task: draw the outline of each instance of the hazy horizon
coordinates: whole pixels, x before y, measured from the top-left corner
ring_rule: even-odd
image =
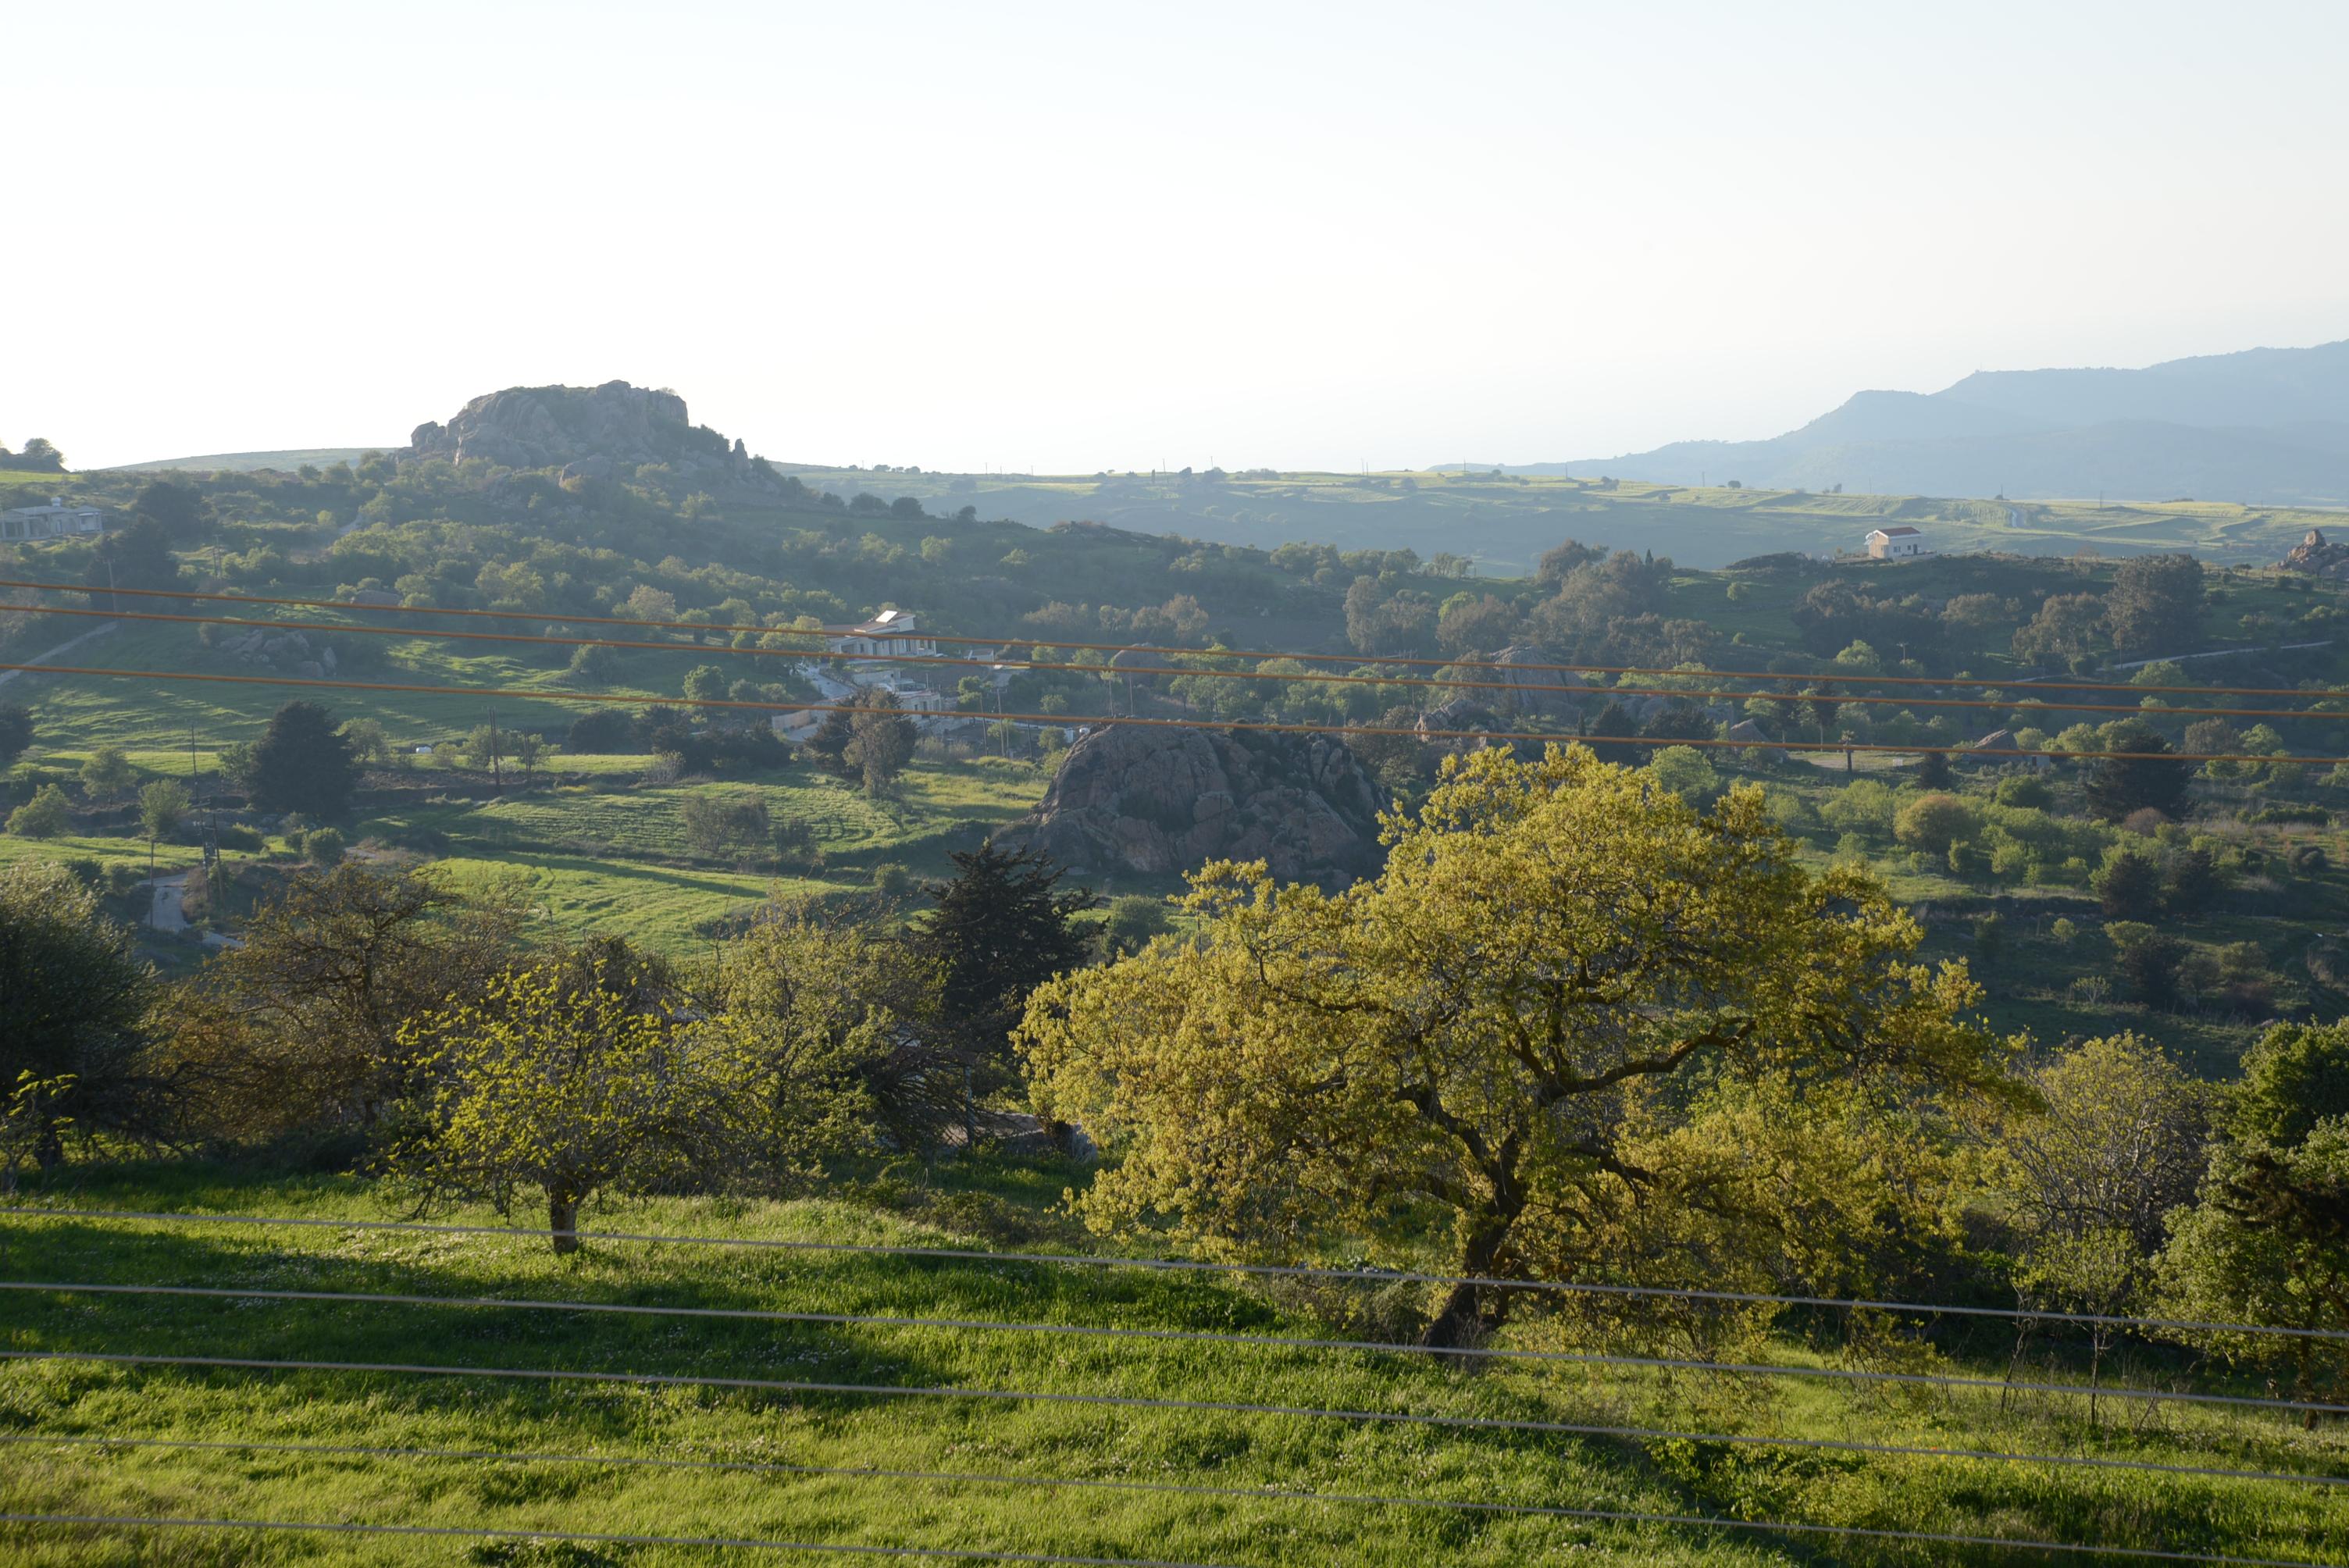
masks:
[[[618,6],[118,8],[102,22],[62,8],[16,20],[16,169],[32,175],[8,261],[13,375],[0,381],[0,442],[46,435],[82,468],[212,452],[388,442],[498,387],[618,378],[679,390],[698,418],[789,461],[1077,472],[1163,467],[1402,468],[1452,458],[1526,463],[1781,434],[1867,387],[1934,391],[1975,370],[2144,363],[2349,336],[2348,215],[2331,201],[2349,108],[2328,78],[2349,34],[2337,8],[2270,4],[2216,31],[2184,6],[1976,7],[1930,16],[1836,5],[1649,7],[1635,16],[1549,6],[1191,8],[1173,21],[1070,5],[809,12],[700,3],[647,15]]]

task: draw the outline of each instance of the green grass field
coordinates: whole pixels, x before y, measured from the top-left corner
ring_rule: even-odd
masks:
[[[2349,1563],[2349,1498],[2329,1486],[2088,1468],[1064,1401],[498,1379],[408,1373],[134,1367],[60,1359],[0,1364],[0,1511],[440,1524],[499,1530],[674,1534],[1234,1564],[1989,1564],[2036,1560],[2020,1551],[1247,1495],[1269,1490],[1944,1532]],[[1376,1305],[1331,1287],[1262,1289],[1227,1276],[599,1242],[564,1261],[537,1239],[15,1218],[0,1222],[11,1280],[201,1285],[233,1294],[200,1298],[13,1290],[0,1294],[8,1350],[505,1367],[1219,1402],[1807,1438],[2337,1476],[2349,1472],[2349,1439],[2269,1415],[2105,1400],[2094,1429],[2079,1398],[1505,1361],[1451,1366],[1408,1354],[913,1326],[271,1300],[245,1290],[359,1292],[1378,1339]],[[1049,1207],[1078,1170],[1003,1158],[843,1186],[792,1202],[648,1200],[595,1216],[603,1229],[753,1238],[1063,1250],[1085,1245]],[[0,1556],[41,1568],[128,1563],[697,1563],[710,1554],[680,1548],[460,1546],[444,1541],[8,1525]],[[86,1167],[20,1201],[118,1209],[382,1220],[396,1212],[356,1180],[264,1178],[186,1165]],[[1903,1367],[1999,1376],[1996,1336],[1940,1354],[1918,1340],[1891,1352]],[[1826,1329],[1773,1343],[1772,1359],[1816,1368],[1871,1366]],[[2106,1365],[2108,1381],[2178,1375],[2177,1361],[2150,1350]],[[239,1449],[238,1443],[435,1450],[389,1456]],[[848,1473],[877,1470],[1101,1483],[1081,1487]],[[1535,1320],[1504,1332],[1504,1347],[1562,1343]],[[2061,1353],[2026,1376],[2072,1378]],[[696,1468],[636,1469],[615,1461],[652,1457]]]

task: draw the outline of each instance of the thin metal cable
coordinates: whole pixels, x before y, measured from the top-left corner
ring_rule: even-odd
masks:
[[[1595,748],[1614,745],[1915,756],[1931,753],[1970,758],[2147,759],[2185,763],[2217,761],[2263,763],[2288,761],[2311,766],[2349,765],[2349,756],[2092,749],[2049,749],[1969,745],[1781,740],[1760,743],[1718,738],[1583,737],[1552,732],[1427,728],[1354,724],[1143,717],[1111,714],[1084,716],[999,712],[942,715],[970,719],[1013,720],[1062,728],[1114,726],[1178,729],[1402,737],[1421,740],[1452,739],[1568,744],[1582,740]],[[942,717],[937,710],[864,704],[854,701],[781,704],[764,700],[673,697],[635,694],[573,692],[523,687],[459,686],[309,677],[33,664],[0,663],[0,672],[274,686],[285,688],[353,690],[393,694],[754,711],[770,715],[781,711],[818,712],[842,709],[906,717]]]
[[[2297,1413],[2349,1414],[2349,1406],[2314,1401],[2160,1390],[2130,1385],[2097,1386],[2049,1382],[2017,1382],[1998,1378],[1507,1347],[1454,1346],[1191,1330],[964,1319],[942,1319],[803,1311],[387,1293],[0,1280],[0,1290],[486,1309],[553,1311],[901,1329],[1006,1332],[1101,1338],[1569,1364],[1951,1387],[2282,1410]]]
[[[1849,1298],[1552,1281],[1534,1281],[1402,1271],[1007,1252],[802,1240],[581,1231],[580,1242],[709,1246],[1003,1264],[1133,1268],[1155,1271],[1315,1278],[1378,1284],[1464,1284],[1524,1291],[1988,1317],[2003,1320],[2286,1336],[2332,1341],[2349,1341],[2349,1331]],[[492,1236],[526,1241],[543,1241],[545,1231],[458,1223],[59,1208],[0,1207],[0,1219],[51,1219],[269,1226]]]
[[[0,1349],[0,1359],[298,1372],[334,1372],[720,1388],[751,1392],[862,1397],[952,1398],[1332,1419],[1341,1421],[1786,1449],[2093,1469],[2325,1486],[2349,1486],[2349,1476],[2248,1470],[2085,1455],[2023,1454],[1826,1439],[1811,1439],[1594,1425],[1535,1419],[1064,1392],[995,1389],[957,1387],[847,1384],[690,1375],[160,1355],[53,1350],[32,1351]]]
[[[0,1443],[276,1453],[319,1457],[381,1458],[470,1462],[535,1463],[800,1475],[830,1478],[1114,1491],[1223,1500],[1299,1501],[1347,1506],[1441,1510],[1518,1516],[1795,1533],[1820,1533],[1944,1544],[1988,1545],[2059,1553],[2115,1555],[2257,1568],[2323,1568],[2296,1560],[2182,1553],[2159,1549],[1809,1523],[1464,1500],[1097,1479],[798,1465],[781,1462],[512,1451],[69,1435],[0,1434]]]
[[[175,589],[109,588],[26,580],[0,579],[0,588],[343,611],[683,631],[701,635],[739,632],[821,638],[827,634],[792,628],[568,614],[431,606],[367,606],[340,601],[224,593]],[[1457,668],[1618,675],[1680,676],[1688,673],[1668,667],[1389,655],[1368,660],[1357,655],[1304,653],[1291,650],[1164,649],[1143,644],[1041,639],[1023,635],[988,636],[919,632],[905,634],[964,645],[1045,647],[1113,653],[1152,651],[1198,658],[1368,663],[1411,667]],[[2034,677],[1926,676],[1757,671],[1710,671],[1716,678],[2000,688],[2036,684]],[[2147,685],[2050,678],[2040,689],[2175,694],[2282,696],[2323,696],[2302,689],[2189,685]]]
[[[1719,700],[1761,698],[1792,703],[1808,700],[1801,693],[1700,688],[1571,685],[1436,676],[1306,671],[1271,674],[1242,669],[1207,669],[1176,665],[1072,665],[1011,657],[974,657],[932,655],[890,655],[878,659],[889,664],[1097,674],[1114,677],[1152,676],[1288,684],[1397,686],[1453,691],[1490,690],[1526,695],[1560,695],[1589,698],[1631,696]],[[272,621],[250,618],[43,605],[28,607],[31,614],[104,620],[244,627],[284,632],[311,632],[689,654],[698,656],[781,657],[804,661],[827,656],[813,649],[587,638],[506,632],[426,629],[367,624]],[[2016,698],[1857,695],[1833,696],[1836,705],[2080,713],[2349,721],[2349,709],[2271,708],[2165,706],[2151,711],[2141,705]],[[2339,693],[2302,693],[2315,700],[2343,700]],[[767,702],[758,706],[787,710],[802,705]],[[1712,671],[1673,672],[1690,680]]]
[[[1163,1560],[1039,1553],[975,1548],[936,1548],[793,1542],[767,1539],[588,1532],[477,1527],[234,1519],[27,1513],[0,1513],[0,1523],[100,1526],[124,1528],[194,1528],[489,1540],[542,1541],[585,1544],[660,1546],[731,1550],[781,1551],[936,1560],[988,1561],[1088,1568],[1221,1568],[1225,1565]]]

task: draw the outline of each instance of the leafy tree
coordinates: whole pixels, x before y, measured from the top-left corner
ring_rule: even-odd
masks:
[[[2109,727],[2101,749],[2118,754],[2099,758],[2092,763],[2084,785],[2090,812],[2106,820],[2117,821],[2148,807],[2175,818],[2188,799],[2191,765],[2170,758],[2171,744],[2145,721],[2131,719]]]
[[[474,727],[467,737],[462,748],[471,766],[478,771],[490,773],[502,783],[502,768],[505,751],[505,737],[494,723],[485,723]]]
[[[1112,956],[1129,955],[1142,951],[1153,939],[1171,929],[1166,903],[1162,899],[1142,894],[1125,894],[1109,901],[1102,924],[1102,947]]]
[[[34,738],[34,728],[30,714],[20,705],[0,705],[0,769],[12,764],[29,748]]]
[[[67,468],[62,453],[47,438],[39,437],[29,438],[24,449],[12,466],[30,470],[65,472]]]
[[[1214,864],[1193,877],[1197,937],[1047,984],[1032,997],[1021,1031],[1040,1112],[1079,1120],[1120,1155],[1081,1202],[1089,1222],[1105,1230],[1155,1224],[1220,1254],[1298,1251],[1323,1233],[1365,1237],[1376,1256],[1413,1258],[1432,1214],[1444,1220],[1446,1270],[1511,1278],[1660,1278],[1691,1264],[1708,1281],[1842,1277],[1901,1245],[1884,1227],[1939,1223],[1903,1203],[1931,1189],[1923,1146],[1868,1109],[1877,1095],[2003,1089],[1997,1043],[1959,1017],[1979,996],[1960,965],[1934,973],[1908,962],[1923,934],[1861,870],[1807,872],[1754,789],[1738,789],[1708,815],[1577,746],[1527,760],[1497,748],[1453,760],[1420,813],[1392,824],[1386,870],[1339,894],[1274,883],[1260,865]],[[1429,1342],[1455,1345],[1507,1310],[1512,1294],[1460,1285],[1435,1314]],[[1897,1193],[1869,1170],[1911,1171]]]
[[[370,718],[355,718],[345,722],[341,731],[350,744],[350,752],[355,760],[377,766],[388,766],[397,759],[398,752],[379,721]]]
[[[10,813],[6,824],[7,831],[15,836],[35,839],[53,838],[65,834],[69,825],[68,803],[61,789],[54,783],[40,785],[27,803]]]
[[[1645,772],[1662,787],[1702,807],[1722,787],[1719,774],[1702,752],[1692,747],[1675,746],[1660,748],[1646,766]]]
[[[1553,587],[1561,582],[1578,567],[1603,557],[1604,551],[1569,539],[1543,553],[1538,562],[1536,578],[1540,584]]]
[[[1970,839],[1979,830],[1980,820],[1974,809],[1963,799],[1949,794],[1927,794],[1899,808],[1892,828],[1897,843],[1938,856],[1946,854],[1953,842]]]
[[[564,750],[574,755],[599,755],[630,751],[641,748],[636,717],[621,709],[598,709],[581,715],[570,724],[563,743]]]
[[[112,589],[167,589],[178,582],[178,564],[172,553],[171,537],[160,525],[149,519],[137,519],[125,527],[107,533],[100,539],[83,577],[95,605],[109,610],[135,607],[117,603]],[[135,608],[170,608],[169,603],[149,601]]]
[[[2017,773],[2000,778],[1994,790],[1994,799],[2002,806],[2027,809],[2044,809],[2053,802],[2053,791],[2044,779],[2028,773]]]
[[[714,702],[725,697],[729,682],[724,671],[713,665],[700,665],[689,671],[684,678],[682,688],[683,694],[688,700],[699,703]]]
[[[1446,654],[1463,655],[1474,652],[1494,653],[1508,645],[1514,637],[1517,623],[1516,613],[1509,604],[1489,593],[1477,598],[1464,593],[1446,603],[1438,615],[1436,634],[1439,645]]]
[[[525,784],[533,782],[536,769],[546,755],[548,742],[536,731],[520,730],[512,734],[512,755],[525,769]]]
[[[2203,1173],[2205,1142],[2214,1105],[2212,1088],[2190,1076],[2155,1042],[2127,1033],[2082,1042],[2025,1073],[2040,1102],[2038,1110],[2007,1119],[1998,1144],[2011,1169],[2009,1189],[2019,1216],[2030,1235],[2083,1238],[2106,1229],[2120,1232],[2141,1257],[2149,1259],[2165,1240],[2165,1217],[2178,1205],[2190,1202]]]
[[[197,1065],[196,1076],[212,1087],[202,1114],[220,1136],[265,1138],[291,1132],[370,1134],[390,1108],[417,1085],[415,1064],[398,1038],[402,1025],[454,999],[471,999],[508,963],[523,912],[510,898],[462,899],[429,873],[381,870],[347,862],[326,871],[296,872],[280,897],[263,905],[247,923],[244,944],[215,956],[176,1008],[175,1051]]]
[[[938,968],[944,1013],[960,1026],[969,1060],[991,1078],[1004,1065],[1009,1036],[1036,986],[1085,961],[1088,937],[1074,917],[1098,902],[1089,890],[1060,886],[1066,871],[1038,849],[1008,850],[990,843],[976,851],[953,853],[954,877],[923,889],[935,903],[908,934],[915,952]]]
[[[2200,562],[2189,553],[2135,556],[2121,562],[2105,602],[2106,622],[2116,650],[2126,655],[2167,647],[2185,651],[2202,638],[2205,599],[2204,573]]]
[[[614,650],[602,645],[582,644],[574,648],[564,672],[567,678],[585,684],[603,684],[608,682],[617,671],[617,658]]]
[[[131,504],[132,516],[154,521],[171,539],[190,540],[203,532],[214,521],[212,509],[200,488],[160,478],[147,483]]]
[[[311,830],[302,836],[301,847],[304,857],[316,866],[330,869],[341,863],[346,853],[346,841],[343,834],[336,829],[321,827]]]
[[[1952,788],[1955,782],[1953,771],[1945,752],[1936,750],[1921,753],[1913,769],[1913,777],[1920,786],[1928,790],[1945,791]]]
[[[2032,620],[2014,633],[2011,649],[2017,660],[2031,665],[2073,667],[2089,660],[2097,645],[2105,624],[2106,602],[2095,594],[2052,595],[2044,601]]]
[[[136,776],[122,748],[113,745],[102,745],[94,748],[80,769],[80,780],[86,792],[95,799],[111,797],[129,788]]]
[[[911,719],[886,707],[886,694],[874,694],[884,698],[884,702],[860,703],[849,716],[850,737],[842,753],[842,762],[861,777],[865,793],[874,796],[885,792],[913,757],[920,734]]]
[[[2261,1324],[2339,1334],[2349,1329],[2349,1024],[2277,1026],[2246,1057],[2243,1080],[2230,1093],[2220,1119],[2220,1135],[2195,1207],[2177,1219],[2162,1262],[2163,1315],[2184,1322]],[[2339,1398],[2349,1391],[2349,1346],[2334,1340],[2178,1329],[2178,1336],[2241,1363],[2290,1365],[2295,1398]]]
[[[23,1075],[55,1084],[26,1112],[38,1121],[30,1137],[34,1158],[46,1168],[64,1156],[58,1129],[67,1119],[86,1130],[153,1130],[162,1109],[143,1059],[144,1026],[157,991],[151,969],[137,959],[130,933],[103,914],[96,892],[61,865],[23,860],[0,866],[0,1084],[15,1088]]]
[[[633,975],[598,972],[588,985],[574,984],[556,964],[496,975],[477,998],[428,1012],[401,1026],[398,1043],[427,1082],[416,1122],[393,1149],[388,1168],[426,1208],[452,1200],[485,1201],[507,1215],[525,1193],[543,1201],[554,1251],[577,1251],[577,1212],[605,1191],[641,1191],[673,1183],[690,1146],[689,1127],[723,1096],[706,1058],[685,1047],[678,1026],[662,1012],[643,1007],[633,994]]]
[[[911,947],[854,921],[823,920],[805,904],[770,905],[748,934],[722,948],[705,998],[708,1010],[725,1027],[755,1089],[740,1098],[742,1108],[759,1107],[760,1123],[741,1126],[734,1140],[745,1151],[744,1164],[781,1181],[810,1151],[872,1146],[878,1132],[898,1150],[935,1148],[962,1109],[966,1079],[957,1041],[941,1011],[939,972]]]
[[[279,707],[253,748],[249,787],[254,804],[265,810],[296,812],[314,819],[337,820],[347,814],[356,778],[349,740],[336,728],[333,716],[322,706],[298,699]]]
[[[149,783],[140,792],[140,819],[143,830],[151,842],[175,833],[191,809],[192,802],[185,786],[177,779],[162,779]]]
[[[730,851],[749,852],[765,845],[771,838],[770,814],[763,797],[751,793],[719,796],[704,793],[686,794],[679,801],[680,819],[689,843],[699,854],[716,859]]]

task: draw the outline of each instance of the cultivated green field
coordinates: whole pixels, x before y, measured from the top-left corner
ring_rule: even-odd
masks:
[[[1447,1367],[1407,1354],[916,1326],[271,1300],[248,1290],[360,1292],[1380,1340],[1381,1305],[1341,1287],[1265,1290],[1226,1276],[602,1242],[561,1261],[539,1239],[26,1219],[0,1222],[9,1278],[28,1281],[198,1285],[229,1294],[198,1298],[10,1290],[0,1302],[8,1350],[553,1369],[1061,1396],[1006,1399],[500,1379],[404,1372],[279,1371],[18,1360],[0,1367],[0,1511],[367,1522],[1110,1556],[1263,1568],[1297,1563],[2002,1563],[2031,1560],[2013,1548],[1920,1544],[1350,1501],[1371,1496],[2093,1542],[2334,1563],[2349,1561],[2349,1501],[2332,1486],[2118,1470],[1082,1402],[1094,1395],[1752,1435],[2337,1476],[2349,1467],[2349,1438],[2269,1415],[2103,1399],[2092,1428],[2082,1398],[1507,1361]],[[750,1238],[1059,1250],[1082,1246],[1050,1207],[1080,1170],[1008,1158],[924,1174],[912,1166],[792,1202],[647,1201],[597,1216],[603,1229]],[[219,1167],[79,1167],[63,1189],[19,1200],[84,1207],[376,1220],[396,1212],[357,1180],[244,1178]],[[0,1534],[8,1560],[44,1567],[118,1563],[443,1563],[460,1550],[442,1541],[175,1534],[96,1524]],[[1779,1335],[1770,1357],[1791,1367],[2002,1373],[2002,1330],[1976,1341],[1854,1336],[1825,1320]],[[692,1549],[482,1547],[462,1560],[485,1563],[709,1562]],[[2176,1378],[2183,1365],[2150,1347],[2106,1364],[2106,1382]],[[2033,1355],[2025,1379],[2068,1381],[2077,1373],[2060,1343]],[[1506,1332],[1503,1347],[1564,1346],[1538,1319]],[[1613,1352],[1682,1354],[1681,1346],[1616,1341]]]
[[[1669,555],[1683,565],[1714,570],[1740,558],[1786,551],[1822,554],[1862,552],[1868,530],[1894,521],[1924,527],[1936,552],[2069,555],[2084,550],[2114,556],[2187,549],[2212,562],[2272,563],[2312,529],[2349,524],[2339,511],[2214,502],[2101,503],[2094,500],[2021,502],[1895,495],[1834,494],[1601,480],[1593,477],[1460,475],[1456,472],[1344,474],[1305,472],[1208,480],[1170,475],[1020,477],[811,469],[802,480],[841,494],[913,495],[938,507],[972,503],[981,513],[1038,524],[1081,518],[1120,528],[1271,549],[1293,539],[1326,542],[1346,548],[1444,550],[1474,557],[1482,575],[1523,576],[1561,537]]]

